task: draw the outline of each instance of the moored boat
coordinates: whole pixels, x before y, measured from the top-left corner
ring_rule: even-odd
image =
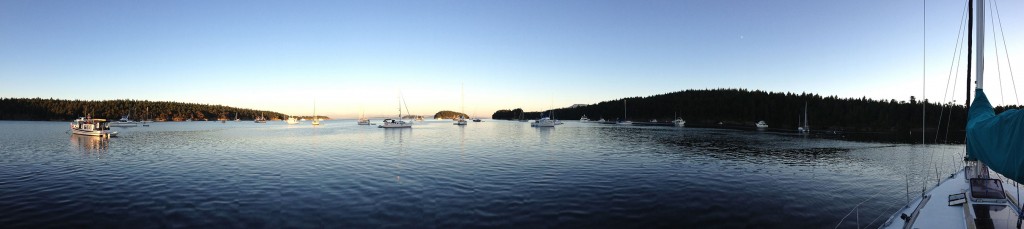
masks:
[[[94,119],[87,117],[80,117],[70,123],[70,129],[73,134],[89,136],[109,137],[113,137],[117,135],[117,131],[110,131],[109,127],[107,124],[107,120],[103,119]]]

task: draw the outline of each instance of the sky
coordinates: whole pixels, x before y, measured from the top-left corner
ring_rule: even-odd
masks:
[[[950,0],[921,1],[887,0],[843,1],[746,0],[594,1],[466,1],[51,1],[7,0],[0,3],[0,97],[31,97],[92,100],[125,99],[189,102],[271,110],[293,115],[312,115],[314,103],[319,114],[335,117],[395,116],[400,94],[413,114],[430,115],[440,110],[461,110],[470,115],[488,116],[498,109],[522,108],[535,111],[637,96],[647,96],[689,89],[730,88],[903,100],[924,95],[931,101],[964,101],[966,56],[962,57],[955,93],[949,86],[965,2]],[[1024,71],[1021,39],[1024,26],[1024,2],[998,1],[1004,33],[994,42],[989,23],[986,59],[986,91],[994,104],[1018,104],[1008,68]],[[1002,68],[997,69],[994,43],[999,45]],[[1006,53],[1021,60],[1008,66]]]

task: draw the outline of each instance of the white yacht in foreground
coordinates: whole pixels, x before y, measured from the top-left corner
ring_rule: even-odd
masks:
[[[1015,185],[1004,185],[1000,176],[1010,182],[1021,183],[1024,179],[1024,140],[1024,111],[1010,109],[996,115],[983,89],[984,67],[984,0],[976,0],[977,4],[969,9],[968,24],[976,24],[976,31],[970,31],[966,34],[975,33],[978,42],[975,63],[977,80],[975,90],[976,97],[969,106],[966,128],[966,149],[965,166],[957,172],[945,178],[935,186],[920,195],[905,205],[882,224],[881,228],[1021,228],[1019,191]],[[969,51],[974,45],[969,39],[967,47]],[[978,11],[975,21],[975,7]],[[968,83],[972,82],[968,74]]]
[[[86,117],[82,117],[75,120],[70,123],[70,129],[73,134],[83,135],[88,136],[94,136],[105,137],[107,138],[116,136],[118,132],[110,131],[109,127],[107,124],[107,120],[103,119],[94,119]]]

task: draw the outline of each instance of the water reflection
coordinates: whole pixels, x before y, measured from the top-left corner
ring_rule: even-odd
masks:
[[[546,128],[540,127],[542,128],[536,128],[539,134],[541,144],[542,143],[549,143],[550,137],[552,132],[554,128]]]
[[[90,153],[102,153],[107,151],[109,147],[109,139],[96,136],[86,136],[73,134],[69,136],[71,145],[75,147],[77,151],[81,152]]]

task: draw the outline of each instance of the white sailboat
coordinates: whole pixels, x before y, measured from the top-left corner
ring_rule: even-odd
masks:
[[[359,125],[370,125],[372,124],[369,119],[365,116],[365,111],[363,111],[360,115],[358,120],[357,123]]]
[[[153,121],[148,120],[149,116],[148,110],[149,111],[148,107],[147,107],[142,120],[141,122],[142,126],[147,127],[151,126],[150,125],[149,123]]]
[[[807,120],[808,120],[807,113],[807,104],[805,101],[805,104],[804,113],[802,117],[804,119],[800,120],[800,122],[802,125],[799,126],[797,130],[800,133],[807,133],[811,130],[809,130],[809,126]]]
[[[892,215],[880,228],[1020,228],[1021,222],[1020,214],[1019,190],[1013,185],[1004,186],[1002,182],[993,172],[1018,183],[1024,182],[1024,144],[1021,144],[1024,134],[1024,111],[1010,109],[996,115],[983,89],[984,69],[984,40],[985,0],[972,0],[969,4],[968,27],[976,27],[974,36],[977,40],[977,46],[972,48],[973,38],[968,34],[968,50],[975,48],[977,53],[975,63],[977,80],[975,87],[976,98],[970,103],[968,111],[965,166],[913,200]],[[968,51],[968,69],[971,69],[970,61],[972,53]],[[967,82],[970,89],[970,70],[968,70]],[[975,20],[975,7],[977,11],[977,20]],[[972,101],[968,92],[968,101]]]
[[[463,84],[461,98],[462,102],[460,114],[455,120],[456,121],[452,124],[454,125],[466,126],[468,123],[465,116],[464,118],[464,86]]]
[[[685,127],[686,121],[680,117],[679,118],[677,114],[673,115],[676,116],[674,120],[672,121],[675,126],[680,127]]]
[[[262,112],[260,116],[255,118],[254,122],[257,123],[266,123],[267,121]]]
[[[627,104],[625,99],[623,99],[624,107],[624,114],[623,119],[618,122],[617,123],[617,124],[622,125],[632,125],[632,122],[628,120],[627,111]]]
[[[400,95],[399,98],[398,109],[399,111],[397,119],[385,119],[381,125],[378,125],[378,128],[410,128],[412,127],[412,123],[404,121],[402,117],[402,98]]]
[[[545,116],[531,123],[531,127],[555,127],[556,124],[557,126],[557,122],[549,117]]]
[[[320,121],[323,120],[317,116],[316,109],[316,103],[314,99],[314,104],[313,109],[314,107],[313,116],[312,126],[316,126],[320,125]]]

